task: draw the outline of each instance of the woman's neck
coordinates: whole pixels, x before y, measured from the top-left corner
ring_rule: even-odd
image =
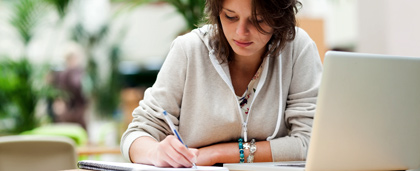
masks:
[[[261,57],[241,56],[235,56],[232,61],[229,62],[229,66],[230,74],[235,93],[238,96],[242,96],[242,95],[246,90],[250,81],[251,81],[258,69],[262,62],[263,61]]]
[[[235,56],[232,61],[229,62],[229,66],[231,70],[236,70],[243,73],[254,74],[258,69],[262,61],[262,58],[260,57],[239,56],[238,56]]]

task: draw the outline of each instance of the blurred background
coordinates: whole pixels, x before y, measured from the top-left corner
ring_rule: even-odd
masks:
[[[55,135],[71,137],[76,143],[78,159],[94,159],[108,161],[124,161],[119,151],[119,140],[131,119],[131,112],[142,98],[144,89],[152,85],[169,49],[171,43],[176,37],[193,29],[202,22],[204,0],[0,0],[0,136],[15,135]],[[322,60],[326,50],[335,50],[410,56],[420,56],[420,22],[416,19],[420,12],[416,9],[420,4],[419,0],[301,0],[303,6],[298,15],[298,25],[308,32],[317,45]]]

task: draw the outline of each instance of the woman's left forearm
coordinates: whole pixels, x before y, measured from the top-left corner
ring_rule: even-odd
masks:
[[[205,147],[199,149],[198,160],[198,165],[213,165],[217,163],[239,163],[240,158],[239,155],[239,146],[237,142],[233,142],[229,143],[222,143],[209,146]],[[272,160],[271,150],[269,141],[261,141],[256,143],[257,149],[254,155],[254,162],[271,162]],[[244,149],[245,161],[249,155],[249,149]]]

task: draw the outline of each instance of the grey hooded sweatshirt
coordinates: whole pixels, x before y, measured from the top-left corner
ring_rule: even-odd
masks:
[[[296,36],[294,40],[288,43],[278,56],[268,57],[263,70],[257,92],[251,104],[248,119],[244,119],[231,81],[227,62],[221,63],[210,45],[210,37],[212,26],[207,25],[176,38],[172,44],[170,50],[153,86],[145,91],[144,98],[133,112],[133,119],[121,139],[121,150],[124,157],[130,161],[129,154],[129,149],[134,140],[142,136],[148,136],[160,141],[172,133],[164,118],[162,113],[165,109],[189,148],[198,148],[217,143],[228,142],[237,142],[239,137],[244,137],[244,130],[243,123],[247,121],[246,133],[249,141],[252,137],[258,141],[270,141],[273,161],[296,160],[305,160],[311,135],[312,126],[321,74],[322,66],[316,45],[304,30],[296,27]]]

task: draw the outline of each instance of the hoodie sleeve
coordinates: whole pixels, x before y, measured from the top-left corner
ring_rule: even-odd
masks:
[[[283,85],[283,92],[289,92],[285,97],[283,94],[283,99],[285,100],[284,121],[289,132],[287,136],[271,140],[270,144],[272,152],[273,161],[296,160],[305,160],[311,135],[313,120],[315,112],[319,86],[322,72],[322,66],[316,45],[304,31],[299,29],[298,31],[299,35],[295,39],[292,49],[292,55],[293,61],[291,65],[291,75],[283,75],[283,77],[290,77],[290,86]]]
[[[125,132],[122,136],[120,146],[123,156],[130,162],[129,151],[130,147],[134,140],[143,136],[148,136],[160,141],[164,139],[168,135],[172,133],[169,127],[166,123],[162,114],[163,110],[167,111],[175,126],[178,126],[181,100],[184,87],[187,62],[187,59],[182,46],[183,44],[183,39],[182,36],[175,39],[172,44],[169,52],[158,74],[156,81],[153,86],[145,91],[144,98],[140,102],[138,107],[132,112],[133,119]]]

